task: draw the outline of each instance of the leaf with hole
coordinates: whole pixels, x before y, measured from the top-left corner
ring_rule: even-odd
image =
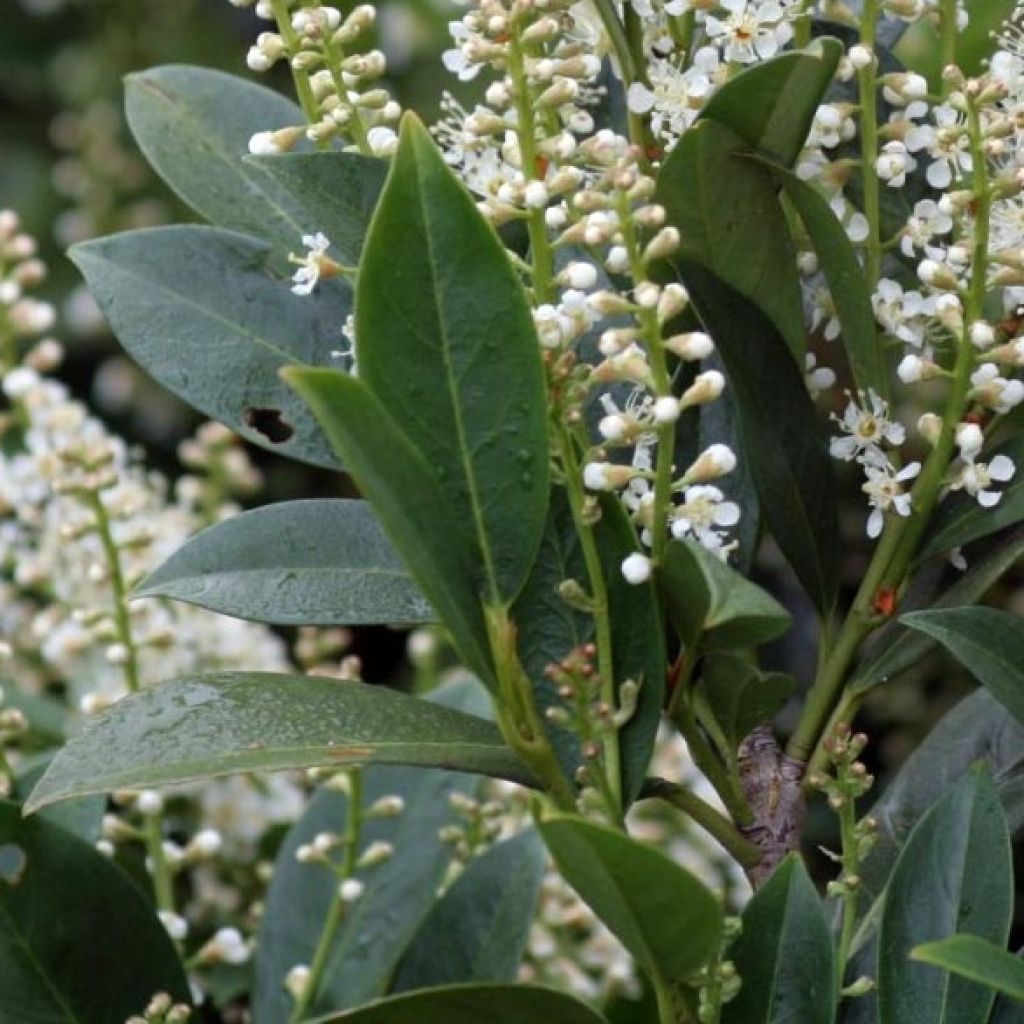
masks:
[[[37,1024],[46,1020],[67,1024],[95,1024],[100,1021],[121,1021],[143,1012],[155,993],[163,990],[182,1003],[190,1003],[188,983],[173,944],[144,896],[125,874],[87,842],[39,818],[24,819],[18,805],[0,801],[0,1018],[7,1024]]]
[[[223,672],[172,680],[122,699],[76,736],[59,752],[27,803],[30,811],[70,797],[125,788],[161,786],[243,772],[382,763],[451,768],[529,782],[529,775],[491,722],[381,687],[320,677]]]
[[[69,252],[123,347],[156,380],[206,415],[223,422],[246,439],[275,452],[318,465],[338,468],[337,460],[309,410],[277,376],[282,366],[341,366],[333,353],[347,346],[342,330],[352,302],[349,286],[338,280],[327,281],[311,296],[292,295],[287,281],[268,268],[270,251],[265,244],[232,232],[197,226],[178,226],[129,232],[75,245]]]
[[[365,501],[350,500],[307,500],[281,503],[246,512],[211,526],[192,538],[144,580],[134,593],[135,597],[163,597],[183,601],[238,618],[283,625],[313,625],[400,624],[430,621],[433,613]]]
[[[496,606],[513,600],[525,581],[543,535],[549,491],[546,388],[539,346],[527,298],[505,248],[447,164],[427,130],[413,115],[404,117],[399,147],[367,239],[357,285],[356,317],[359,375],[432,468],[457,518],[476,539],[486,602]]]

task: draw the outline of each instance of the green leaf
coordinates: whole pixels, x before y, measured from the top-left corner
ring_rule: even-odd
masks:
[[[24,819],[17,804],[0,801],[0,1018],[7,1024],[39,1024],[52,1021],[64,1024],[95,1024],[102,1021],[122,1021],[134,1014],[141,1014],[155,993],[165,990],[178,1001],[189,1003],[189,987],[171,940],[139,890],[120,870],[88,843],[41,819]]]
[[[723,1007],[722,1024],[833,1024],[836,1004],[836,973],[831,932],[819,897],[799,856],[791,853],[778,867],[764,886],[757,891],[742,915],[743,930],[727,954],[743,980],[739,995]]]
[[[930,636],[896,622],[887,627],[885,633],[879,637],[880,643],[869,660],[859,668],[849,686],[852,692],[861,692],[888,681],[915,665],[931,651],[937,642]],[[981,600],[996,582],[1024,557],[1024,530],[990,553],[959,579],[932,605],[933,609],[956,608],[973,604]]]
[[[118,338],[133,359],[170,390],[205,414],[225,423],[246,439],[278,453],[334,469],[339,466],[308,408],[277,378],[281,366],[339,364],[331,352],[347,347],[341,330],[351,307],[351,290],[340,280],[328,281],[311,296],[293,295],[286,281],[268,268],[270,249],[263,243],[230,232],[198,226],[179,226],[130,232],[76,245],[69,252]]]
[[[239,772],[276,770],[377,762],[450,768],[527,780],[529,775],[490,722],[380,687],[325,678],[257,673],[214,673],[166,682],[124,698],[69,741],[56,757],[27,804],[30,811],[72,796],[198,780]]]
[[[282,503],[247,512],[217,524],[197,534],[150,575],[135,591],[135,597],[166,597],[191,603],[220,613],[261,622],[289,625],[318,625],[379,623],[398,624],[428,621],[435,616],[377,522],[368,503],[354,500],[311,500]]]
[[[594,529],[607,587],[614,669],[617,686],[630,679],[640,684],[637,707],[633,716],[619,733],[622,767],[624,805],[628,807],[638,796],[648,771],[661,719],[667,670],[662,616],[653,582],[637,585],[628,583],[622,575],[621,564],[626,557],[639,549],[637,534],[617,496],[601,495],[601,519]]]
[[[957,34],[956,63],[968,76],[981,74],[984,62],[996,49],[995,35],[1010,18],[1016,7],[1016,0],[966,0],[965,6],[969,21],[966,28]],[[941,83],[942,63],[942,47],[938,29],[930,19],[921,18],[914,22],[902,36],[894,51],[907,70],[915,71],[925,76],[935,91]]]
[[[441,985],[474,982],[515,982],[534,915],[538,894],[546,863],[545,849],[532,828],[495,845],[471,861],[451,887],[434,906],[403,957],[391,989],[398,992]]]
[[[554,1024],[604,1024],[604,1019],[588,1006],[572,997],[550,989],[535,986],[491,984],[487,985],[467,985],[425,990],[395,996],[341,1015],[324,1019],[313,1024],[425,1024],[437,1021],[446,1024],[521,1024],[532,1021]]]
[[[1013,907],[1013,876],[1008,828],[991,775],[984,765],[976,765],[934,805],[916,826],[897,862],[887,890],[879,934],[878,961],[879,1024],[982,1024],[987,1020],[995,996],[978,985],[910,960],[911,951],[923,942],[937,940],[963,931],[1006,946]]]
[[[930,636],[941,643],[1011,712],[1018,721],[1024,723],[1024,622],[1019,616],[993,608],[969,607],[909,613],[900,618],[903,623]]]
[[[703,637],[705,646],[736,648],[758,645],[779,636],[790,627],[792,620],[788,612],[764,590],[746,579],[707,549],[692,541],[674,541],[669,544],[659,578],[660,589],[669,619],[688,650],[694,650]]]
[[[387,161],[347,152],[318,152],[246,157],[247,174],[254,183],[265,177],[267,190],[286,196],[297,220],[308,227],[307,232],[322,232],[331,242],[330,252],[344,265],[355,266],[359,262],[367,232],[387,174]],[[273,241],[265,231],[254,231],[258,236]],[[300,247],[297,240],[291,243],[293,248]]]
[[[721,752],[726,759],[734,758],[741,741],[757,726],[772,719],[785,705],[795,690],[795,682],[792,677],[778,673],[763,673],[754,665],[737,654],[726,651],[714,651],[702,660],[699,690],[720,726],[727,742],[727,749]]]
[[[745,69],[717,90],[702,110],[701,119],[717,121],[729,127],[751,147],[778,159],[788,166],[794,162],[804,145],[818,107],[833,79],[844,48],[839,40],[822,37],[806,50],[785,53],[757,65]]]
[[[512,600],[525,582],[543,534],[549,490],[546,390],[540,349],[525,292],[498,236],[478,211],[473,199],[453,174],[426,129],[410,114],[403,121],[400,145],[368,236],[358,279],[356,313],[359,375],[429,464],[458,519],[478,542],[488,604],[499,605]]]
[[[991,453],[993,457],[999,454],[1008,456],[1018,468],[1016,475],[1008,484],[999,487],[1003,497],[995,507],[987,508],[981,506],[976,498],[964,493],[951,494],[940,506],[932,522],[920,557],[925,558],[967,544],[1024,521],[1024,471],[1019,467],[1024,467],[1024,434]]]
[[[285,372],[286,381],[307,401],[363,492],[371,502],[381,526],[403,558],[426,597],[448,629],[464,662],[491,687],[493,674],[486,626],[480,604],[481,583],[479,559],[462,520],[455,514],[430,465],[396,425],[390,414],[362,381],[334,371],[293,370]]]
[[[366,820],[361,831],[360,850],[376,840],[393,843],[394,855],[384,863],[356,873],[366,887],[358,900],[351,904],[333,938],[320,986],[304,1020],[357,1005],[385,994],[404,951],[430,911],[451,857],[451,848],[439,840],[439,829],[458,823],[450,802],[453,793],[471,794],[475,782],[467,776],[408,768],[375,766],[363,772],[363,806],[389,794],[402,797],[405,810],[396,818]],[[292,1000],[282,985],[288,972],[295,964],[311,964],[337,883],[336,875],[320,867],[297,862],[296,849],[323,832],[344,833],[349,809],[346,795],[321,789],[287,837],[278,856],[257,944],[254,1004],[256,1020],[268,1022],[288,1021]]]
[[[683,244],[672,264],[697,263],[764,312],[801,365],[806,345],[802,301],[795,254],[771,175],[763,166],[743,157],[749,147],[739,135],[719,122],[705,119],[686,132],[665,162],[658,180],[658,200],[667,210],[667,222],[680,230]],[[760,341],[760,335],[752,329],[743,336],[748,348]]]
[[[827,615],[833,604],[837,586],[839,553],[837,501],[831,462],[800,367],[791,358],[781,337],[761,311],[699,264],[682,258],[675,261],[699,316],[714,339],[727,367],[730,387],[739,409],[741,432],[762,505],[763,514],[779,546],[819,612]]]
[[[626,583],[621,574],[621,561],[636,549],[636,534],[618,502],[614,499],[601,502],[602,518],[593,528],[609,596],[614,672],[618,685],[628,679],[642,683],[635,715],[619,734],[622,757],[624,795],[627,805],[635,799],[646,775],[661,716],[666,671],[664,641],[656,597],[651,585],[635,586]],[[595,639],[594,617],[574,609],[556,592],[560,582],[573,579],[586,589],[588,577],[579,539],[564,490],[557,487],[552,491],[546,531],[533,569],[510,614],[517,631],[517,648],[523,667],[533,682],[539,709],[563,705],[544,669],[561,660],[572,650]],[[580,764],[580,742],[572,733],[550,726],[550,735],[567,778],[572,778]]]
[[[862,390],[872,389],[885,398],[891,393],[889,367],[871,304],[870,294],[858,256],[843,227],[825,198],[812,186],[787,169],[774,164],[767,164],[772,174],[782,185],[811,240],[825,276],[842,330],[843,343],[856,384]]]
[[[930,806],[952,788],[974,762],[983,759],[989,765],[1014,834],[1024,828],[1024,729],[984,690],[978,690],[957,704],[945,715],[907,759],[870,812],[878,823],[878,841],[861,867],[862,890],[867,898],[878,898],[889,878],[892,868],[914,827]]]
[[[680,981],[707,962],[719,945],[723,915],[717,899],[693,876],[657,850],[609,828],[575,818],[554,818],[540,824],[539,830],[564,878],[624,945],[645,971],[670,982]]]
[[[973,980],[1017,1000],[1024,1001],[1024,962],[1000,946],[970,934],[961,934],[916,947],[911,954],[913,960],[942,968],[959,976]]]
[[[288,188],[243,159],[255,133],[306,124],[300,109],[279,93],[228,74],[204,68],[172,65],[132,74],[126,78],[126,112],[129,126],[146,159],[181,199],[213,224],[266,240],[286,252],[300,247],[302,235],[323,229],[310,220],[310,209],[294,201]]]

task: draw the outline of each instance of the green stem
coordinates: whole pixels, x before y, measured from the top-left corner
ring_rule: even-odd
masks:
[[[310,968],[307,984],[296,1001],[288,1020],[288,1024],[298,1024],[315,999],[321,986],[337,932],[344,918],[346,905],[340,894],[340,882],[352,878],[354,874],[362,825],[362,778],[360,769],[353,769],[350,773],[346,830],[343,840],[343,861],[333,891],[331,900]]]
[[[342,77],[341,64],[345,56],[344,52],[328,38],[324,38],[324,54],[327,66],[336,91],[340,99],[347,105],[352,118],[346,127],[350,130],[355,141],[361,153],[368,156],[374,155],[368,141],[368,133],[358,107],[347,100],[349,90]]]
[[[162,814],[146,816],[144,832],[147,852],[150,861],[154,887],[154,892],[157,908],[162,911],[175,912],[172,875],[163,846],[162,825]]]
[[[957,28],[958,0],[942,0],[939,13],[941,34],[941,47],[942,70],[957,63],[957,49],[958,33]],[[948,99],[954,84],[943,77],[941,87],[941,96],[943,100]]]
[[[658,970],[652,970],[649,974],[649,978],[656,997],[658,1016],[658,1024],[679,1024],[676,1008],[676,1002],[670,985]]]
[[[745,839],[730,820],[690,790],[678,784],[661,779],[653,778],[645,782],[643,796],[658,797],[680,810],[715,839],[745,868],[757,866],[763,857],[763,852]]]
[[[848,886],[842,897],[842,921],[836,960],[837,978],[837,990],[843,990],[845,975],[856,924],[858,900],[856,888]],[[859,869],[858,843],[856,833],[856,818],[853,798],[847,798],[839,812],[841,835],[843,877],[848,878],[857,876]]]
[[[598,669],[602,701],[613,710],[618,706],[615,686],[613,645],[607,583],[592,524],[588,522],[585,513],[586,498],[582,485],[582,474],[573,439],[563,424],[556,425],[561,460],[565,471],[565,486],[587,572],[598,656]],[[617,817],[622,813],[621,759],[618,732],[604,733],[602,744],[608,784],[615,803],[614,812]]]
[[[879,150],[879,140],[877,98],[877,69],[875,57],[876,32],[879,13],[877,0],[864,0],[860,29],[860,41],[872,54],[872,61],[858,73],[859,87],[861,144],[861,173],[864,213],[870,227],[865,244],[865,276],[869,293],[874,293],[880,277],[882,255],[880,185],[876,168]]]
[[[794,48],[803,49],[809,44],[811,37],[812,17],[815,0],[801,0],[800,10],[795,19],[794,40]]]
[[[845,681],[848,670],[863,640],[882,622],[874,610],[875,597],[885,589],[900,590],[933,513],[955,453],[956,427],[963,419],[969,403],[970,377],[975,365],[975,352],[967,334],[972,323],[983,315],[986,295],[992,198],[979,114],[973,101],[969,104],[968,117],[975,171],[974,183],[975,225],[971,284],[965,305],[965,332],[957,341],[957,356],[939,437],[912,491],[912,515],[889,523],[835,645],[811,691],[787,752],[798,760],[806,760],[824,734],[822,728]]]
[[[300,51],[300,39],[292,27],[288,0],[270,0],[272,10],[278,29],[287,49],[288,59],[297,96],[308,124],[315,125],[320,121],[320,112],[309,81],[309,77],[305,72],[292,67],[291,58]]]

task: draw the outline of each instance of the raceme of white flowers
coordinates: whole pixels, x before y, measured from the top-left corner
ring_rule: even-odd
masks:
[[[700,333],[671,336],[670,327],[689,302],[680,285],[659,286],[650,279],[652,264],[676,250],[680,240],[654,201],[650,166],[690,128],[716,87],[742,67],[774,56],[794,39],[794,25],[816,5],[772,0],[632,0],[644,30],[645,75],[627,90],[629,111],[648,119],[656,148],[643,154],[626,137],[596,125],[595,109],[606,97],[601,58],[612,50],[595,5],[567,0],[478,0],[450,27],[454,47],[444,54],[444,65],[462,82],[482,83],[483,100],[470,108],[446,94],[436,139],[492,224],[522,221],[531,229],[533,316],[555,381],[565,381],[563,414],[570,425],[597,419],[597,435],[580,470],[587,490],[618,492],[652,555],[632,555],[622,567],[630,582],[645,582],[659,556],[658,519],[666,518],[668,535],[693,538],[726,558],[736,545],[730,534],[743,511],[716,482],[735,468],[735,453],[716,445],[690,466],[670,465],[671,504],[657,504],[658,457],[672,461],[674,424],[689,407],[717,400],[727,381],[707,364],[714,341]],[[932,96],[921,74],[876,74],[876,55],[858,43],[840,63],[836,84],[846,85],[869,69],[888,114],[878,126],[877,152],[867,155],[879,189],[901,188],[919,167],[936,195],[916,202],[905,224],[889,238],[846,199],[843,189],[858,163],[849,154],[859,143],[859,111],[853,102],[831,101],[820,106],[797,172],[820,188],[871,265],[872,305],[886,344],[900,349],[898,377],[906,387],[950,376],[958,353],[970,344],[972,419],[990,421],[1024,401],[1024,385],[1013,376],[1024,360],[1011,323],[963,320],[979,231],[973,190],[983,170],[989,186],[985,287],[998,289],[1007,316],[1024,297],[1024,227],[1019,112],[1024,102],[1024,62],[1017,34],[1010,32],[980,79],[948,78],[941,97]],[[874,394],[850,396],[832,452],[862,467],[870,537],[879,536],[888,516],[909,516],[920,459],[904,464],[900,450],[912,433],[895,420],[898,403]],[[990,466],[980,450],[962,445],[947,491],[963,490],[990,505],[1016,470],[1003,455]],[[813,252],[799,254],[811,329],[830,342],[839,335],[839,321]],[[295,278],[295,291],[309,293],[321,275],[339,271],[328,255],[329,240],[314,232]],[[929,0],[889,0],[883,16],[909,21],[939,17],[939,5]],[[682,395],[674,395],[663,369],[667,353],[702,370]],[[837,378],[818,353],[807,356],[807,386],[817,399]],[[351,42],[374,18],[362,5],[331,30]],[[289,49],[285,34],[263,43],[261,52],[290,56],[294,68],[314,59]],[[323,52],[326,28],[307,32],[302,53]],[[324,14],[302,10],[293,21],[321,24]],[[835,4],[826,4],[828,18],[853,18]],[[589,344],[599,356],[582,366],[578,355]]]

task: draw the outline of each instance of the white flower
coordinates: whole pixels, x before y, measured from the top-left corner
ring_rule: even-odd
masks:
[[[909,516],[911,511],[911,495],[905,492],[902,485],[918,476],[922,465],[915,461],[898,472],[887,462],[883,464],[864,463],[866,481],[861,488],[867,496],[873,510],[867,522],[867,535],[873,539],[880,535],[884,526],[884,515],[888,510],[902,517]]]
[[[679,540],[690,535],[703,546],[713,551],[723,551],[726,535],[720,529],[734,527],[740,521],[741,511],[738,504],[726,500],[722,490],[710,485],[696,485],[684,489],[683,502],[674,509],[671,528],[672,535]]]
[[[773,0],[720,0],[720,6],[726,13],[724,20],[708,13],[705,20],[705,30],[709,39],[723,46],[723,54],[727,61],[746,64],[773,57],[792,37],[792,27],[785,19],[785,10],[782,4]]]
[[[909,258],[914,258],[918,249],[922,250],[932,259],[938,258],[942,251],[930,244],[934,238],[946,234],[952,230],[953,218],[941,210],[938,204],[932,200],[922,200],[916,203],[912,214],[904,227],[900,241],[901,251]]]
[[[906,148],[912,152],[926,150],[933,160],[926,170],[927,181],[934,188],[942,190],[949,187],[954,179],[971,172],[973,165],[970,149],[970,140],[965,118],[951,106],[941,105],[933,109],[934,125],[919,125],[911,128],[906,137]]]
[[[916,168],[916,162],[907,150],[903,142],[894,139],[884,145],[880,154],[876,160],[876,170],[880,179],[885,182],[889,187],[900,188],[906,184],[906,176]]]
[[[971,376],[972,389],[970,396],[995,412],[1004,414],[1024,402],[1024,383],[1017,379],[1006,379],[1000,376],[1000,371],[995,363],[983,363]]]
[[[997,505],[1002,500],[1002,493],[990,489],[993,483],[1006,483],[1016,475],[1016,468],[1012,460],[1004,455],[997,455],[988,463],[965,460],[959,471],[950,484],[951,491],[963,490],[969,495],[976,498],[980,505],[987,508]]]
[[[833,457],[847,461],[857,458],[880,465],[885,465],[888,461],[882,452],[882,444],[897,446],[903,444],[906,434],[904,426],[888,419],[888,405],[875,391],[860,394],[860,404],[851,398],[842,417],[832,417],[844,432],[844,436],[834,437],[831,442],[830,450]]]
[[[292,255],[291,260],[299,265],[292,278],[293,284],[291,291],[297,295],[308,296],[313,292],[325,269],[326,255],[331,243],[323,233],[302,236],[302,243],[308,251],[305,257],[300,258]]]

